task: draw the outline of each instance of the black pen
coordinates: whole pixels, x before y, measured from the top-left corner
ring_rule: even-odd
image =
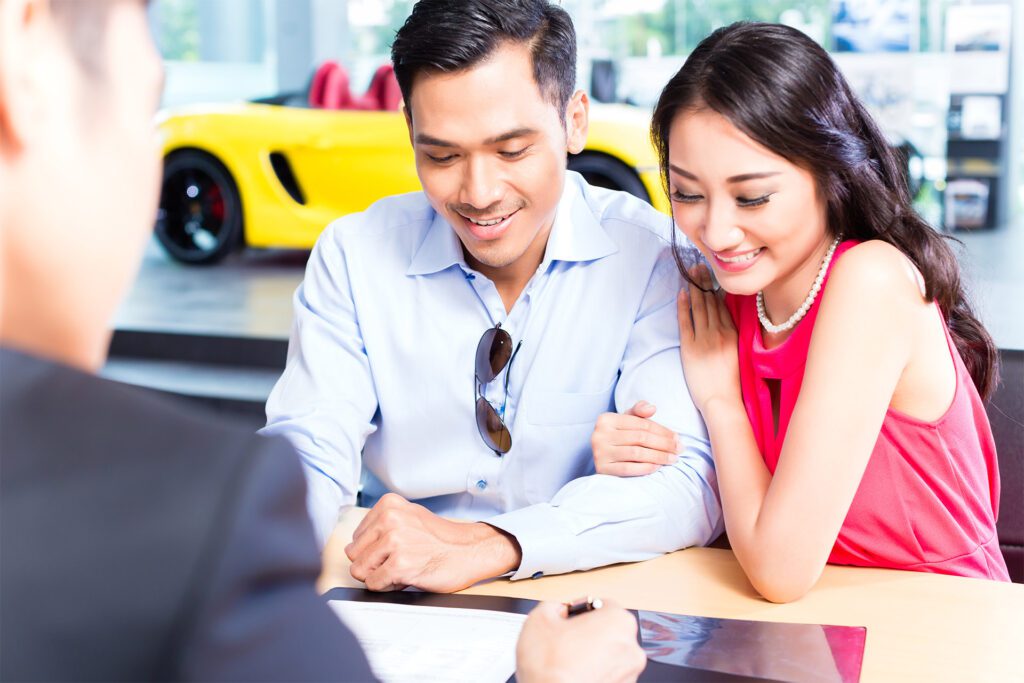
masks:
[[[570,603],[565,603],[567,610],[567,617],[571,617],[601,608],[604,604],[600,598],[594,598],[588,597],[579,599]]]

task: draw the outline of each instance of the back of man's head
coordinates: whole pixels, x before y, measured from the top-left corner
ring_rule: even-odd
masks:
[[[560,117],[564,117],[567,105],[575,90],[576,72],[576,35],[571,19],[564,9],[545,0],[419,0],[396,36],[391,51],[396,76],[407,107],[411,104],[411,95],[417,76],[423,73],[453,73],[471,68],[484,60],[501,45],[509,42],[529,45],[532,57],[534,78],[544,97],[558,109]]]
[[[136,271],[154,219],[159,192],[160,148],[153,121],[162,82],[162,64],[150,36],[145,0],[0,0],[0,172],[6,191],[0,210],[0,344],[88,369],[96,369],[103,363],[109,334],[107,326]]]

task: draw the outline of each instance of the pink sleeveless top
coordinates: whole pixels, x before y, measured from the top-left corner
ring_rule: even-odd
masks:
[[[1008,572],[997,541],[995,520],[998,512],[999,480],[996,451],[984,405],[947,329],[945,334],[957,375],[954,399],[945,414],[935,422],[924,422],[889,408],[862,479],[828,560],[835,564],[904,569],[1008,581]],[[821,299],[821,294],[784,344],[772,349],[765,349],[754,296],[729,296],[726,300],[738,330],[742,397],[760,450],[770,472],[774,474],[801,385],[812,333]],[[776,437],[767,379],[780,380],[779,426]],[[833,263],[858,242],[845,241],[836,250]]]

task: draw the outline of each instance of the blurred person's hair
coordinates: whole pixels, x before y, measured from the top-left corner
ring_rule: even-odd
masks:
[[[508,43],[528,45],[531,53],[534,79],[545,99],[552,103],[563,117],[575,89],[576,75],[576,35],[571,19],[564,9],[545,0],[419,0],[396,36],[390,49],[396,77],[408,108],[415,79],[420,74],[453,73],[470,69],[485,60],[499,47]]]
[[[892,244],[911,260],[924,277],[926,299],[938,302],[957,348],[983,399],[995,388],[998,352],[991,337],[974,315],[963,288],[957,259],[945,236],[934,230],[914,211],[905,172],[883,134],[824,49],[800,31],[783,25],[741,22],[716,30],[702,41],[664,88],[652,117],[652,140],[658,151],[663,181],[668,190],[669,134],[673,121],[681,112],[707,110],[719,113],[755,142],[811,173],[827,209],[827,229],[835,236],[863,241],[877,239]],[[689,279],[680,257],[676,257],[684,276]]]

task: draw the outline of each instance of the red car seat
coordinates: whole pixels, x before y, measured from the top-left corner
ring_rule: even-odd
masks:
[[[350,90],[350,83],[347,70],[342,66],[335,64],[335,68],[330,71],[325,80],[321,107],[327,109],[352,109],[353,98]]]
[[[331,61],[325,61],[316,70],[311,81],[307,99],[308,105],[312,108],[321,108],[323,105],[324,90],[328,75],[334,70],[340,67],[337,62]]]
[[[341,65],[334,61],[325,61],[314,73],[307,98],[309,106],[313,108],[336,109],[380,110],[395,111],[399,109],[402,98],[392,65],[388,64],[378,67],[364,95],[355,96],[351,93],[348,73]]]
[[[349,79],[347,71],[341,65],[334,61],[325,61],[315,72],[311,82],[308,97],[308,103],[311,108],[342,109],[352,108],[352,97],[349,86]]]
[[[372,93],[378,103],[378,110],[397,111],[402,103],[402,94],[394,74],[394,67],[390,64],[385,64],[377,69],[366,94]]]

